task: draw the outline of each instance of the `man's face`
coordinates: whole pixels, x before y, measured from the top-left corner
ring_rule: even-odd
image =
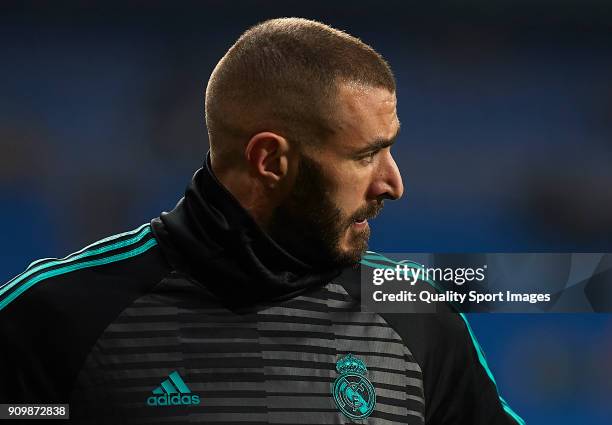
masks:
[[[298,171],[292,191],[284,203],[277,208],[271,221],[270,232],[273,238],[301,258],[313,263],[346,266],[357,263],[366,249],[370,233],[368,219],[375,217],[383,207],[383,199],[397,199],[402,196],[403,188],[401,176],[389,149],[399,131],[395,94],[384,89],[343,84],[339,89],[335,114],[336,132],[323,146],[315,148],[305,147],[298,166]]]

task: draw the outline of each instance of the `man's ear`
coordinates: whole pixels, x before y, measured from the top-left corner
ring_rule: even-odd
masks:
[[[267,187],[272,188],[276,187],[280,181],[287,176],[288,170],[290,148],[289,143],[284,137],[272,132],[262,132],[254,135],[249,141],[246,148],[245,155],[249,164],[250,171],[255,173],[257,177],[262,179]]]

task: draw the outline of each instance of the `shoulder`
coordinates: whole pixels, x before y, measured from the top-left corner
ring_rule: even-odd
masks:
[[[9,343],[10,349],[0,356],[0,363],[10,366],[10,370],[3,370],[5,374],[13,374],[11,397],[18,399],[33,400],[61,400],[86,354],[104,328],[131,302],[154,287],[170,271],[157,245],[148,223],[134,230],[105,238],[61,259],[52,258],[35,261],[22,273],[0,286],[0,337]],[[0,397],[3,391],[0,385]]]
[[[40,307],[46,304],[57,304],[57,308],[61,309],[61,305],[81,295],[80,302],[95,301],[93,297],[107,291],[116,293],[118,289],[128,291],[161,273],[165,264],[156,246],[156,241],[152,234],[150,225],[147,223],[132,231],[113,235],[91,244],[82,249],[63,258],[50,258],[34,261],[21,273],[0,286],[0,315],[7,314],[14,309],[25,308],[30,304],[34,307]]]

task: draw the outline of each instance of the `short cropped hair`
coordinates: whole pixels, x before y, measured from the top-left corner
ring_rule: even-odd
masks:
[[[209,142],[213,156],[230,158],[242,154],[244,146],[236,146],[229,139],[240,140],[246,144],[253,135],[263,131],[274,131],[297,143],[320,143],[334,132],[333,111],[338,83],[355,83],[395,91],[395,79],[389,66],[380,54],[357,38],[319,22],[300,18],[281,18],[266,21],[256,25],[243,33],[215,67],[207,85],[205,101],[205,117],[209,135]]]

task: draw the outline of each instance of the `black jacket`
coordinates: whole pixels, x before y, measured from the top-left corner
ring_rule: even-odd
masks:
[[[70,403],[70,423],[119,424],[165,422],[176,424],[197,422],[326,424],[351,422],[421,424],[523,424],[498,396],[496,386],[462,316],[450,311],[436,314],[382,315],[361,310],[359,300],[359,269],[333,270],[313,267],[290,255],[265,234],[213,175],[208,158],[204,167],[197,172],[177,208],[130,232],[108,237],[62,259],[37,260],[22,273],[0,287],[0,403]]]

